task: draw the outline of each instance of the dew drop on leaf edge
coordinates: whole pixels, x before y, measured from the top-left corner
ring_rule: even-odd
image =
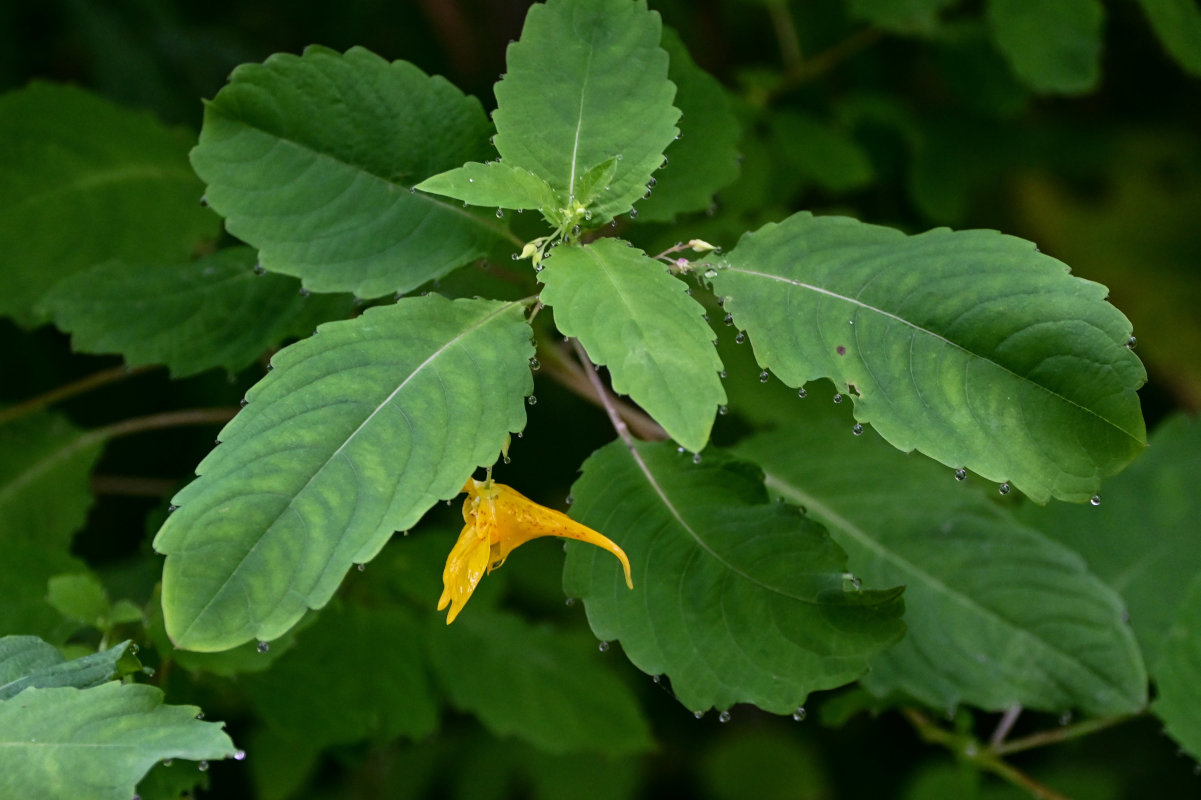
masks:
[[[610,643],[604,640],[598,641],[598,651],[604,653],[609,651],[610,647]]]
[[[792,719],[797,722],[800,722],[806,719],[807,714],[806,709],[802,706],[798,706],[792,714]]]
[[[732,717],[731,713],[727,710],[722,710],[719,714],[718,718],[721,723],[725,724],[731,721]]]
[[[265,641],[260,641],[257,645],[257,652],[261,653],[265,653],[269,651],[270,647],[269,643]]]
[[[967,475],[966,469],[961,468],[954,471],[954,476],[956,481],[962,481],[966,479]]]

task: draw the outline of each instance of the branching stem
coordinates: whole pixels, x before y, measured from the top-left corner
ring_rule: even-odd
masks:
[[[0,425],[34,412],[51,405],[108,384],[117,382],[146,372],[156,367],[144,366],[131,368],[123,365],[95,373],[75,381],[60,386],[8,408],[0,410]]]

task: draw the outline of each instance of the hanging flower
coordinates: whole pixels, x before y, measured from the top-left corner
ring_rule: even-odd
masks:
[[[453,622],[485,573],[501,566],[512,550],[531,539],[547,536],[555,536],[587,542],[609,551],[621,561],[628,587],[633,588],[629,561],[622,549],[606,537],[579,523],[562,513],[537,504],[510,487],[488,480],[480,482],[469,478],[463,490],[468,493],[463,508],[464,526],[447,559],[443,575],[444,589],[437,606],[438,611],[450,606],[447,624]]]

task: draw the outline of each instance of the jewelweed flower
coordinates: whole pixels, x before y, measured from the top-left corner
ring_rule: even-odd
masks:
[[[533,502],[512,488],[489,480],[483,481],[469,479],[463,489],[467,494],[463,507],[464,526],[447,559],[443,575],[444,589],[438,603],[438,611],[450,606],[447,623],[452,623],[469,598],[483,575],[501,566],[513,549],[532,539],[547,536],[555,536],[587,542],[607,550],[619,559],[624,569],[627,586],[633,588],[630,564],[625,552],[608,538],[561,513]]]

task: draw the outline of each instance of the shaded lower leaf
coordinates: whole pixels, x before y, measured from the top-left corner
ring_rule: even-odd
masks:
[[[450,300],[433,294],[371,309],[356,319],[322,325],[317,334],[280,351],[273,359],[273,371],[247,393],[248,406],[220,432],[222,443],[197,466],[198,479],[174,496],[177,508],[158,533],[153,546],[164,554],[163,605],[167,632],[178,647],[207,651],[227,649],[254,638],[270,641],[286,632],[308,609],[324,606],[350,566],[372,559],[394,531],[411,528],[436,501],[457,495],[474,468],[494,462],[510,431],[525,427],[524,397],[533,389],[528,361],[534,352],[521,304],[482,300]]]
[[[698,465],[667,444],[638,444],[633,452],[618,440],[593,454],[583,466],[583,475],[573,487],[572,515],[612,538],[627,552],[633,565],[634,591],[628,590],[618,569],[570,542],[564,574],[564,591],[585,601],[591,628],[601,640],[619,640],[631,661],[648,674],[666,673],[679,700],[694,711],[748,701],[775,713],[793,712],[812,691],[837,687],[859,678],[871,658],[903,635],[901,588],[868,592],[852,586],[846,570],[846,554],[817,523],[788,506],[770,502],[756,467],[709,451]]]
[[[1150,709],[1164,723],[1166,731],[1193,759],[1201,759],[1201,719],[1196,711],[1201,707],[1201,572],[1180,596],[1178,612],[1162,641],[1159,658],[1152,666],[1157,689],[1157,697]]]
[[[1089,571],[1079,555],[1018,522],[984,494],[953,480],[949,471],[926,459],[897,452],[869,430],[850,436],[852,420],[833,405],[810,405],[793,424],[743,442],[737,451],[764,466],[769,487],[791,502],[806,506],[848,552],[851,570],[873,585],[906,584],[906,638],[876,659],[862,683],[878,695],[903,692],[941,710],[965,704],[995,711],[1015,706],[1059,713],[1073,708],[1097,715],[1133,713],[1145,706],[1147,675],[1120,597]]]
[[[345,316],[352,306],[347,296],[302,296],[298,280],[279,275],[254,273],[258,255],[252,248],[229,248],[193,261],[165,264],[110,262],[99,265],[58,284],[43,301],[58,328],[72,334],[72,348],[85,353],[120,353],[129,365],[165,364],[177,379],[217,367],[236,373],[289,336],[309,335],[318,323]]]
[[[43,688],[62,687],[87,688],[101,684],[119,676],[120,670],[118,666],[129,649],[130,642],[126,641],[106,650],[69,661],[65,660],[57,648],[34,636],[6,636],[0,639],[0,701],[7,700],[30,687]]]
[[[1201,570],[1201,548],[1197,547],[1201,516],[1201,494],[1197,490],[1197,477],[1201,472],[1201,421],[1178,414],[1164,421],[1153,432],[1149,448],[1129,469],[1107,482],[1098,507],[1057,504],[1041,508],[1019,507],[1017,514],[1026,523],[1082,555],[1095,573],[1121,594],[1129,610],[1130,623],[1153,675],[1163,641],[1181,609],[1181,597],[1177,590],[1165,591],[1165,587],[1186,587]]]
[[[704,308],[686,293],[686,284],[667,273],[665,265],[616,239],[604,238],[585,246],[556,246],[540,275],[545,284],[540,300],[554,309],[556,326],[563,334],[579,338],[594,363],[608,366],[614,391],[628,395],[652,416],[672,437],[692,452],[701,450],[707,442],[717,408],[727,398],[718,374],[722,366],[712,344],[713,333],[703,320]]]
[[[88,689],[65,688],[31,689],[0,703],[0,795],[8,797],[35,797],[47,800],[130,800],[141,777],[160,760],[176,758],[195,760],[228,758],[236,753],[221,724],[197,720],[198,707],[163,705],[163,693],[152,686],[111,682]]]
[[[307,749],[366,740],[385,742],[401,736],[418,740],[433,732],[438,722],[438,709],[426,671],[421,644],[421,630],[408,611],[396,607],[367,608],[346,604],[325,609],[314,624],[297,637],[297,644],[268,670],[244,678],[251,702],[261,719],[279,736],[304,742]]]
[[[145,112],[125,109],[77,87],[37,82],[0,98],[0,261],[5,265],[0,300],[0,315],[10,315],[23,324],[37,324],[47,320],[38,300],[59,281],[100,262],[115,259],[184,259],[203,241],[219,235],[219,219],[198,203],[204,188],[187,164],[188,134],[172,130]]]
[[[995,42],[1017,76],[1035,91],[1046,93],[1079,94],[1095,89],[1100,79],[1101,71],[1102,28],[1105,10],[1099,0],[1056,0],[1052,3],[1033,0],[989,0],[987,14]]]
[[[1193,0],[1138,0],[1144,12],[1167,52],[1191,75],[1201,78],[1201,10]]]
[[[1039,253],[1032,243],[992,231],[936,229],[916,236],[842,217],[816,217],[804,212],[746,235],[724,259],[718,259],[712,281],[735,325],[748,331],[758,362],[792,388],[828,376],[854,401],[856,419],[870,424],[891,444],[903,451],[916,449],[954,468],[966,467],[993,481],[1007,481],[1041,504],[1053,497],[1081,502],[1096,494],[1102,478],[1120,471],[1142,451],[1147,437],[1136,391],[1147,375],[1128,345],[1131,323],[1105,299],[1105,287],[1071,276],[1065,264]]]
[[[439,620],[431,624],[427,637],[432,667],[455,708],[475,714],[492,733],[499,736],[516,736],[547,752],[557,754],[594,751],[616,755],[642,752],[651,748],[650,729],[633,694],[600,659],[594,648],[588,657],[577,641],[543,628],[534,627],[515,616],[475,608],[448,627]]]

